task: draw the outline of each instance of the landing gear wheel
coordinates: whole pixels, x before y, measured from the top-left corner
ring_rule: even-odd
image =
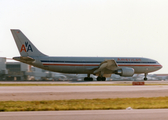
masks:
[[[97,77],[97,81],[101,81],[101,77]]]
[[[106,81],[106,78],[104,77],[97,77],[97,81]]]
[[[106,81],[106,78],[104,77],[102,77],[102,81]]]
[[[93,78],[89,77],[85,77],[84,80],[85,81],[93,81]]]
[[[147,81],[147,78],[144,78],[144,81]]]

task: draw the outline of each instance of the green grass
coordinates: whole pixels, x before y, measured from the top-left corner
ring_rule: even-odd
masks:
[[[0,110],[1,112],[6,111],[49,111],[68,110],[103,110],[122,109],[126,109],[127,107],[131,107],[134,109],[151,109],[168,108],[168,97],[155,97],[151,98],[125,98],[107,99],[90,99],[72,100],[64,100],[46,101],[0,101]]]

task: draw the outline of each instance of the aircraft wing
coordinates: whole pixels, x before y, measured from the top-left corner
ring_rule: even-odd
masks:
[[[103,74],[107,74],[112,75],[108,72],[109,73],[105,73],[108,71],[113,71],[119,68],[115,60],[106,60],[102,62],[99,66],[99,68],[94,71],[94,74],[98,74],[99,72],[103,72]]]

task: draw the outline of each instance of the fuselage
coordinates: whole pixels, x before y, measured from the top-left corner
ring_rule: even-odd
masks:
[[[83,80],[92,80],[94,79],[90,78],[90,74],[98,75],[97,79],[98,81],[102,80],[104,81],[106,77],[110,77],[112,73],[117,74],[121,76],[128,77],[134,76],[132,75],[135,74],[145,73],[145,77],[144,80],[147,80],[147,77],[146,77],[148,73],[153,72],[163,67],[156,61],[151,59],[139,57],[51,57],[44,54],[38,50],[24,34],[20,30],[16,29],[11,29],[11,31],[16,43],[21,56],[19,57],[14,57],[15,60],[32,65],[36,67],[37,67],[51,71],[64,73],[77,74],[87,74],[87,77]]]
[[[144,73],[148,73],[156,71],[162,68],[161,64],[160,64],[156,61],[151,59],[139,57],[52,57],[45,56],[41,57],[31,57],[37,60],[33,63],[31,64],[33,65],[40,68],[56,72],[66,73],[81,74],[92,74],[94,70],[98,68],[101,63],[106,60],[112,60],[112,59],[116,61],[117,65],[121,68],[125,67],[129,67],[134,69],[134,73],[137,74]]]

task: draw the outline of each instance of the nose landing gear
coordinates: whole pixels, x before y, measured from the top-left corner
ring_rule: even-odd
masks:
[[[147,81],[147,77],[148,73],[145,73],[144,81]]]

